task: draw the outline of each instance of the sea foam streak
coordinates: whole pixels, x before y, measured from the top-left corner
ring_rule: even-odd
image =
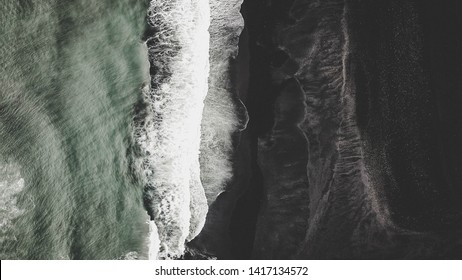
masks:
[[[208,88],[209,60],[209,35],[208,30],[210,17],[208,0],[169,0],[152,0],[148,12],[148,21],[153,30],[153,36],[147,39],[149,58],[151,65],[151,86],[143,92],[147,108],[144,120],[136,124],[136,138],[142,152],[142,167],[146,181],[145,194],[145,203],[152,220],[156,224],[151,224],[150,239],[159,241],[157,258],[171,258],[181,256],[184,251],[184,243],[196,236],[203,226],[208,208],[203,188],[200,181],[199,153],[201,121],[204,101]],[[157,248],[150,248],[150,257],[155,258]],[[158,236],[152,236],[156,228]],[[157,246],[155,241],[150,246]]]

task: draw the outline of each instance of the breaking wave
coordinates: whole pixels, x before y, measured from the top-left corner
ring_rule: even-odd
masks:
[[[151,83],[144,91],[144,101],[147,105],[144,118],[136,124],[136,138],[142,152],[141,159],[145,182],[144,199],[147,210],[155,224],[150,225],[152,236],[157,228],[157,237],[149,237],[153,240],[159,239],[159,247],[149,249],[151,258],[158,249],[157,258],[173,258],[181,256],[184,251],[184,244],[196,236],[203,226],[208,208],[203,188],[200,181],[199,152],[201,118],[208,86],[209,62],[209,35],[208,30],[210,17],[208,0],[189,1],[185,0],[152,0],[148,12],[148,22],[151,29],[151,35],[146,41],[150,61]],[[157,246],[155,241],[150,246]]]
[[[240,11],[241,1],[176,0],[172,1],[152,0],[148,10],[148,27],[146,39],[150,65],[150,84],[143,89],[144,105],[135,120],[135,137],[141,150],[139,159],[145,185],[144,196],[145,206],[151,218],[148,241],[149,245],[149,258],[175,258],[184,254],[185,244],[199,234],[204,225],[208,207],[225,188],[232,176],[232,165],[231,158],[233,147],[232,137],[235,132],[245,127],[247,117],[239,116],[239,112],[245,112],[231,83],[232,69],[230,61],[237,57],[239,36],[243,27],[243,20]]]

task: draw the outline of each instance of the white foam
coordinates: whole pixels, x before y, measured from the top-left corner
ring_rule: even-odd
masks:
[[[157,67],[157,73],[151,77],[153,87],[145,91],[145,99],[149,105],[148,114],[143,125],[138,127],[136,132],[137,140],[144,154],[143,168],[148,187],[146,193],[148,197],[151,215],[156,226],[159,242],[158,258],[168,258],[177,257],[183,254],[185,242],[195,236],[203,226],[208,207],[201,183],[198,177],[200,173],[198,161],[200,138],[200,129],[204,99],[207,93],[209,68],[209,35],[208,30],[210,18],[208,0],[189,1],[185,0],[154,0],[149,3],[148,20],[158,31],[152,38],[148,39],[152,43],[148,49],[152,67]],[[154,258],[155,251],[153,248],[149,257]]]
[[[231,153],[233,148],[231,136],[240,127],[231,90],[229,59],[237,56],[239,36],[243,27],[243,20],[239,11],[242,0],[227,1],[207,0],[151,0],[148,12],[148,21],[154,30],[154,35],[147,40],[148,50],[151,66],[156,72],[151,77],[151,87],[144,90],[145,100],[148,104],[147,115],[143,123],[136,126],[136,139],[144,154],[142,166],[147,186],[145,192],[148,210],[154,220],[150,225],[150,258],[169,258],[181,256],[184,251],[184,244],[199,234],[204,224],[208,209],[207,202],[211,203],[222,190],[232,176]]]
[[[148,259],[153,260],[157,259],[159,253],[160,243],[157,227],[154,221],[149,221],[149,238],[148,243],[149,241],[148,248]]]
[[[206,98],[202,122],[201,153],[200,157],[201,171],[201,178],[209,204],[213,202],[220,193],[225,189],[226,185],[232,177],[232,169],[231,154],[233,149],[232,136],[239,128],[240,124],[236,108],[236,100],[233,96],[236,85],[231,85],[231,76],[230,59],[237,57],[239,39],[244,23],[240,10],[242,0],[210,0],[211,11],[210,43],[210,63],[209,90]]]
[[[24,189],[24,180],[21,176],[19,166],[13,163],[7,162],[0,162],[0,245],[7,238],[12,238],[7,236],[8,231],[13,228],[15,219],[23,214],[24,210],[19,208],[17,204],[17,195]]]

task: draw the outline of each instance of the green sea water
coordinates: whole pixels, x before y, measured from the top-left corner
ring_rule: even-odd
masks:
[[[143,185],[133,170],[133,146],[132,127],[135,103],[140,99],[142,84],[149,80],[146,50],[141,38],[145,24],[147,1],[139,0],[40,0],[3,0],[0,6],[0,165],[0,176],[17,176],[12,179],[0,178],[3,204],[0,214],[2,222],[0,230],[0,259],[115,259],[137,251],[141,259],[145,253],[146,226],[147,215],[142,202]]]

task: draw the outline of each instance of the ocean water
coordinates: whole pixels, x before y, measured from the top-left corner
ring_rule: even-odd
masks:
[[[245,128],[247,120],[246,112],[232,84],[230,61],[236,58],[239,35],[243,27],[243,21],[239,11],[242,0],[229,1],[215,0],[190,0],[52,1],[5,1],[0,8],[0,68],[0,259],[152,259],[178,258],[184,254],[185,244],[199,234],[205,223],[209,205],[224,191],[232,176],[233,134]]]
[[[141,87],[149,81],[149,67],[145,43],[141,41],[148,3],[141,0],[101,0],[57,1],[3,0],[0,8],[0,259],[114,259],[128,257],[147,258],[148,217],[142,201],[143,184],[136,170],[134,151],[136,147],[133,135],[133,110],[141,95]]]

